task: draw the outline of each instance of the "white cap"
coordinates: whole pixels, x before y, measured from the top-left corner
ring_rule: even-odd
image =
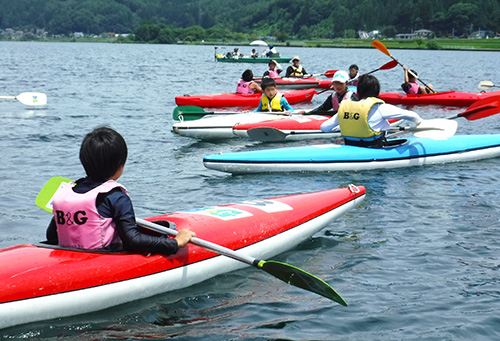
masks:
[[[295,60],[301,61],[300,60],[299,56],[294,56],[292,59],[292,62]]]
[[[333,77],[332,82],[338,82],[345,83],[349,80],[349,76],[347,72],[342,70],[336,71]]]

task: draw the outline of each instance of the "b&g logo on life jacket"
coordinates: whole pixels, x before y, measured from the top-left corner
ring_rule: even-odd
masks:
[[[60,225],[66,225],[70,226],[74,224],[79,225],[83,225],[89,219],[86,217],[86,212],[84,211],[77,211],[73,214],[70,213],[72,212],[67,212],[66,215],[63,211],[59,210],[55,210],[55,215],[56,223]]]
[[[360,115],[359,113],[354,113],[344,112],[344,117],[342,118],[347,119],[351,119],[358,120]]]

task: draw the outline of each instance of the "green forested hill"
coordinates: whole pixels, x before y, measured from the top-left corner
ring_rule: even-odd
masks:
[[[277,35],[285,38],[292,37],[304,39],[317,38],[327,38],[351,36],[358,30],[370,31],[379,30],[388,36],[423,28],[432,30],[439,36],[446,36],[453,33],[457,36],[481,29],[500,33],[500,2],[496,0],[465,0],[461,1],[441,0],[360,0],[356,1],[342,0],[250,0],[244,1],[228,0],[29,0],[0,0],[0,29],[11,28],[18,30],[41,28],[52,34],[68,34],[72,32],[82,32],[86,34],[99,34],[103,32],[129,33],[135,31],[145,20],[157,24],[171,25],[173,29],[194,26],[202,33],[209,29],[211,34],[219,35],[239,33],[259,35]]]

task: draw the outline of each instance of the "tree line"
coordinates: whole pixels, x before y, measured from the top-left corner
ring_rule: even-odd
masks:
[[[284,41],[288,39],[301,39],[351,37],[358,31],[380,30],[388,38],[398,33],[408,33],[420,29],[431,29],[437,37],[464,36],[479,29],[491,31],[494,35],[500,31],[500,2],[496,0],[463,0],[458,2],[450,0],[360,0],[356,1],[340,0],[255,0],[245,1],[221,0],[101,0],[0,0],[0,29],[10,28],[24,30],[44,29],[53,35],[59,34],[66,35],[76,32],[87,34],[99,34],[104,32],[135,33],[137,40],[170,43],[178,40],[223,39],[237,40],[252,37],[273,35]]]

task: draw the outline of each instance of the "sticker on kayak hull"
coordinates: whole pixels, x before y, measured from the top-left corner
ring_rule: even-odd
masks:
[[[223,220],[229,220],[242,218],[254,216],[251,213],[241,210],[229,207],[208,207],[210,208],[205,208],[194,210],[186,211],[186,212],[204,215],[216,218]]]
[[[266,200],[252,200],[248,201],[245,201],[240,204],[253,207],[261,210],[267,213],[271,213],[285,211],[293,210],[294,209],[290,206],[284,203],[278,201]]]

